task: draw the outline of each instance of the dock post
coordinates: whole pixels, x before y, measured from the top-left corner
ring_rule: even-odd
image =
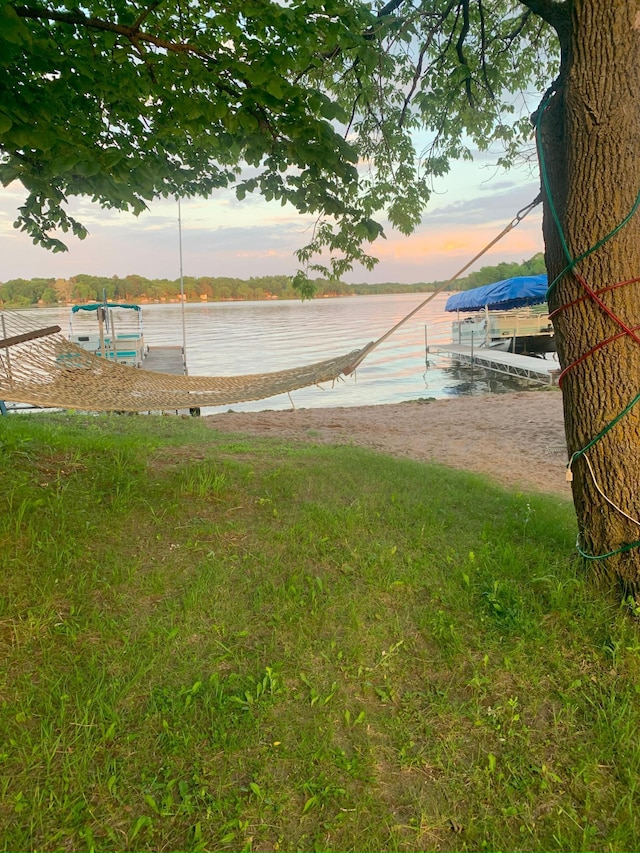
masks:
[[[100,350],[102,358],[106,358],[105,343],[104,325],[106,309],[101,307],[97,309],[98,322],[99,326],[99,334]]]
[[[108,309],[110,316],[111,347],[113,355],[113,361],[118,363],[117,340],[117,336],[116,331],[114,325],[113,316],[113,312]]]
[[[9,351],[7,347],[6,356],[6,372],[10,387],[13,387],[13,382],[11,362]],[[2,335],[3,339],[7,339],[5,320],[4,314],[0,315],[2,328]],[[2,414],[6,414],[6,407],[2,413]]]

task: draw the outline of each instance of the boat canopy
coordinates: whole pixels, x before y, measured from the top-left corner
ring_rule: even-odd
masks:
[[[462,311],[469,312],[483,310],[485,307],[490,310],[508,310],[538,304],[545,302],[548,288],[548,281],[546,273],[541,275],[513,277],[488,285],[456,293],[449,297],[445,305],[445,312]]]
[[[96,311],[101,308],[119,308],[132,309],[137,311],[141,311],[141,306],[135,304],[115,303],[89,303],[81,305],[75,305],[71,308],[73,314],[79,311]]]

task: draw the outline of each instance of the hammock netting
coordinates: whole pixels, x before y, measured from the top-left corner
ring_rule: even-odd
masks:
[[[0,331],[0,399],[45,408],[64,408],[88,411],[149,411],[191,409],[208,406],[217,406],[262,399],[316,384],[333,381],[351,372],[361,360],[368,347],[337,357],[304,366],[271,373],[214,377],[175,375],[150,371],[117,363],[90,353],[65,338],[59,331],[21,341],[15,339],[39,334],[39,327],[14,312],[2,312]]]

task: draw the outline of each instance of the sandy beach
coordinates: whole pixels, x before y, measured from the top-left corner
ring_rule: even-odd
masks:
[[[243,413],[229,412],[205,417],[205,422],[212,428],[227,432],[294,440],[317,444],[350,444],[370,448],[393,456],[406,457],[421,461],[434,461],[454,467],[483,474],[501,484],[529,491],[549,492],[571,498],[571,490],[565,478],[567,456],[564,432],[561,393],[556,390],[520,392],[366,407],[305,409]]]

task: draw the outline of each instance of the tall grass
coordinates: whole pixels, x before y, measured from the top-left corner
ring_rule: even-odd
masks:
[[[474,476],[345,447],[308,448],[217,434],[201,422],[162,418],[60,416],[8,417],[0,421],[0,558],[3,576],[0,604],[1,835],[5,850],[635,850],[640,846],[638,819],[640,633],[634,620],[607,595],[592,589],[574,555],[575,529],[571,505],[563,500],[504,491]]]

